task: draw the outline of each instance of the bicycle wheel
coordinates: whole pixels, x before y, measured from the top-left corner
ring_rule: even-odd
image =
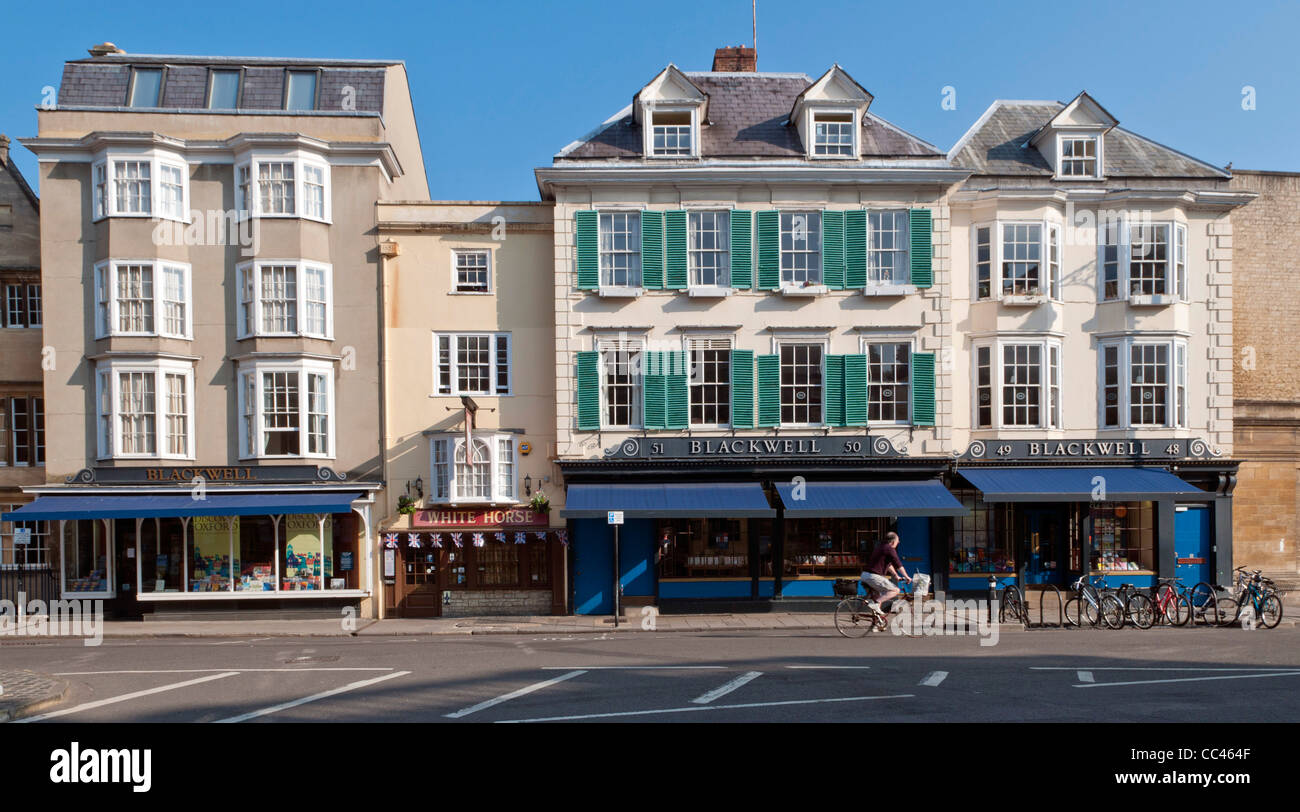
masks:
[[[1083,619],[1078,597],[1071,597],[1066,602],[1064,606],[1064,611],[1066,624],[1072,627],[1078,627]]]
[[[1133,625],[1140,629],[1150,629],[1155,619],[1155,611],[1151,599],[1141,592],[1130,594],[1126,607],[1126,616]]]
[[[1086,593],[1082,599],[1082,605],[1084,618],[1090,626],[1097,627],[1101,621],[1100,603],[1095,600],[1090,600]]]
[[[874,624],[873,617],[862,598],[851,597],[843,600],[837,605],[834,618],[836,630],[843,636],[849,638],[861,638],[872,631]]]
[[[1199,582],[1190,591],[1188,599],[1191,615],[1197,624],[1210,625],[1219,625],[1217,606],[1218,597],[1216,592],[1211,585],[1205,582]]]
[[[1102,620],[1108,628],[1116,630],[1121,629],[1125,622],[1125,608],[1115,596],[1109,594],[1102,596],[1100,604],[1100,614]]]
[[[1268,594],[1263,599],[1261,603],[1261,611],[1260,621],[1263,626],[1270,629],[1275,628],[1282,618],[1283,610],[1281,599],[1275,594]]]
[[[1000,621],[1005,622],[1009,620],[1013,622],[1018,622],[1028,626],[1028,619],[1024,601],[1018,588],[1014,586],[1008,586],[1003,593],[1000,608]]]
[[[1182,595],[1174,595],[1171,598],[1162,616],[1175,626],[1181,627],[1187,624],[1191,616],[1190,604],[1187,598]]]
[[[1238,619],[1240,611],[1240,607],[1236,599],[1228,597],[1216,599],[1215,608],[1215,624],[1219,626],[1229,626],[1234,624]]]

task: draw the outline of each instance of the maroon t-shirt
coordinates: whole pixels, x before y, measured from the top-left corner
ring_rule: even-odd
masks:
[[[893,545],[889,543],[882,543],[875,548],[869,558],[866,567],[867,571],[883,576],[888,575],[888,565],[892,564],[898,572],[902,571],[903,565]]]

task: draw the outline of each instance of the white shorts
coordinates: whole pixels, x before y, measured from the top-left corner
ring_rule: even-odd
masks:
[[[873,592],[875,596],[879,596],[895,589],[894,583],[884,576],[869,572],[863,572],[860,577],[860,581],[866,586],[869,592]]]

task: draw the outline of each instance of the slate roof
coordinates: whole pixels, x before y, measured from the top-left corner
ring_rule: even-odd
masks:
[[[161,106],[168,109],[205,110],[209,70],[214,69],[244,69],[239,110],[282,110],[284,83],[287,68],[320,69],[317,110],[343,112],[345,99],[351,97],[356,104],[350,111],[375,113],[382,112],[386,66],[401,63],[389,61],[271,58],[207,57],[115,54],[66,62],[57,101],[60,108],[95,107],[125,107],[132,64],[165,68]],[[355,94],[345,94],[344,87],[353,87]]]
[[[707,158],[802,158],[806,156],[796,128],[787,123],[795,99],[813,83],[805,74],[686,72],[686,76],[708,95],[708,125],[701,128],[701,156]],[[642,156],[642,130],[629,107],[623,115],[580,140],[576,145],[556,156],[557,160],[601,160],[620,159],[639,160]],[[943,153],[931,145],[869,113],[864,117],[861,136],[862,157],[913,157],[942,158]]]
[[[1050,101],[1015,101],[997,100],[953,148],[948,155],[955,166],[974,170],[975,175],[1052,177],[1053,171],[1037,148],[1027,145],[1028,139],[1062,109],[1066,104]],[[1109,177],[1149,177],[1226,178],[1230,175],[1225,171],[1116,126],[1103,136],[1104,176]]]

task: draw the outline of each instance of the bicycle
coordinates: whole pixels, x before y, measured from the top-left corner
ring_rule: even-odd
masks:
[[[1116,592],[1116,596],[1121,602],[1123,606],[1126,620],[1139,629],[1149,629],[1154,624],[1156,615],[1151,598],[1133,584],[1124,582]]]
[[[868,598],[857,594],[860,581],[855,579],[837,579],[833,586],[834,594],[841,598],[834,611],[835,628],[840,635],[849,638],[860,638],[874,632],[883,632],[890,628],[891,617],[902,604],[913,600],[914,595],[907,591],[881,605],[881,612],[869,606]],[[912,629],[910,624],[897,623],[895,627],[898,633],[911,637],[920,637],[919,630]],[[903,584],[898,587],[903,591]]]
[[[1188,593],[1189,611],[1196,625],[1220,625],[1221,621],[1218,605],[1219,598],[1218,593],[1214,586],[1206,582],[1198,582]]]
[[[1160,578],[1153,603],[1156,624],[1168,623],[1172,626],[1185,626],[1192,616],[1191,602],[1187,596],[1179,578]]]
[[[1029,619],[1027,605],[1018,587],[1014,585],[1008,585],[1002,592],[999,608],[999,622],[1005,622],[1009,616],[1013,621],[1018,621],[1027,628],[1030,624]]]
[[[1081,576],[1071,584],[1071,589],[1078,594],[1066,601],[1065,610],[1067,622],[1073,626],[1081,626],[1080,620],[1086,618],[1091,626],[1096,627],[1100,623],[1104,623],[1110,629],[1121,629],[1125,618],[1125,608],[1115,596],[1107,591],[1104,595],[1098,591],[1097,584],[1085,583],[1086,577]],[[1095,577],[1104,589],[1104,580],[1100,576]],[[1071,604],[1076,604],[1072,615]]]
[[[1241,617],[1243,609],[1249,607],[1261,626],[1270,629],[1275,628],[1281,620],[1283,612],[1282,602],[1276,591],[1276,587],[1273,581],[1262,576],[1262,570],[1255,570],[1249,576],[1244,567],[1237,567],[1237,590],[1236,597],[1227,597],[1220,600],[1218,614],[1220,625],[1227,626],[1236,623]]]

